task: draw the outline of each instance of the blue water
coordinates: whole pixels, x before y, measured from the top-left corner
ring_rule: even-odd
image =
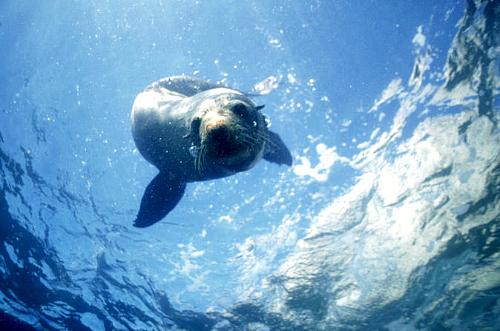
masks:
[[[63,1],[39,2],[3,0],[0,4],[0,237],[0,325],[3,330],[83,330],[500,330],[500,146],[499,111],[500,1],[377,1],[363,2],[301,1]],[[281,83],[269,94],[256,97],[270,121],[272,130],[279,133],[295,157],[292,169],[264,162],[247,172],[216,181],[190,184],[183,199],[164,221],[144,230],[132,227],[144,188],[157,172],[136,150],[130,131],[130,112],[134,98],[145,86],[167,76],[181,74],[219,81],[244,92],[270,77]]]

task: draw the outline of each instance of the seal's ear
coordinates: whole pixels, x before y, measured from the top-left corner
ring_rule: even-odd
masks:
[[[176,181],[169,178],[168,174],[160,172],[150,183],[147,187],[141,201],[140,209],[137,218],[134,222],[133,226],[140,228],[148,227],[164,218],[178,203],[184,194],[186,183]]]
[[[266,145],[266,149],[263,158],[270,162],[277,163],[278,165],[285,164],[291,167],[293,160],[291,154],[286,146],[279,136],[279,135],[269,130],[269,139]]]

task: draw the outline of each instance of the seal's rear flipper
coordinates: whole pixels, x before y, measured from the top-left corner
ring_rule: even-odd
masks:
[[[270,162],[277,163],[278,165],[285,164],[291,166],[293,161],[291,154],[286,146],[279,136],[279,135],[269,130],[269,140],[266,145],[266,149],[263,158]]]
[[[168,174],[160,172],[150,183],[147,187],[141,201],[140,209],[136,219],[133,224],[135,227],[142,228],[147,227],[159,221],[167,215],[178,203],[184,194],[186,183],[182,183],[169,179]]]

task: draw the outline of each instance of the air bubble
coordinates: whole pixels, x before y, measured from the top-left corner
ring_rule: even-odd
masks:
[[[193,144],[189,149],[189,151],[192,157],[196,158],[198,155],[198,148],[197,146]]]

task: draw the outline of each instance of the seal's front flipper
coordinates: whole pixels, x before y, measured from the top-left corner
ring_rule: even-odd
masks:
[[[293,159],[290,152],[284,143],[279,136],[279,135],[269,130],[269,140],[266,145],[266,149],[263,158],[270,162],[277,163],[278,165],[285,164],[291,167]]]
[[[140,209],[136,219],[133,225],[139,228],[147,227],[159,221],[167,215],[178,203],[184,194],[186,183],[169,179],[168,174],[160,172],[150,183],[147,187],[141,201]]]

